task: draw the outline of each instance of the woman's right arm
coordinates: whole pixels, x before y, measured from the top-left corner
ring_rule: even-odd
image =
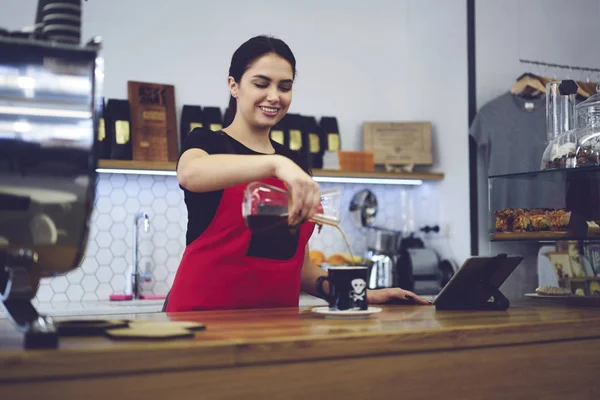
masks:
[[[299,219],[312,217],[316,211],[320,201],[318,184],[306,173],[291,160],[284,156],[278,155],[244,155],[218,154],[210,155],[202,149],[193,148],[185,151],[180,158],[177,169],[178,180],[182,187],[193,192],[205,192],[219,190],[245,183],[275,176],[282,180],[286,185],[291,193],[294,200],[291,215],[297,215]]]

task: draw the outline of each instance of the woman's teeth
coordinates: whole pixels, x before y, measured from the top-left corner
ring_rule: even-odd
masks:
[[[268,113],[276,113],[278,110],[278,108],[273,108],[260,106],[259,108],[264,111]]]

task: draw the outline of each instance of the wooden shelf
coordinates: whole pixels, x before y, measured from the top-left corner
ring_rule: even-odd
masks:
[[[361,178],[384,179],[413,179],[418,180],[439,181],[444,178],[444,173],[415,172],[411,173],[407,172],[403,173],[379,172],[358,172],[334,170],[327,170],[315,169],[311,171],[315,177],[344,177]]]
[[[175,171],[176,166],[176,162],[166,162],[154,161],[150,162],[146,161],[117,160],[116,160],[98,160],[98,168],[109,169],[139,170]]]
[[[344,178],[355,178],[385,180],[399,180],[397,179],[408,180],[437,181],[444,179],[444,173],[415,172],[411,173],[407,172],[403,173],[377,172],[359,172],[332,170],[313,169],[313,177]],[[140,161],[118,160],[99,160],[98,164],[98,168],[102,170],[123,170],[123,172],[128,170],[149,171],[171,172],[175,173],[176,162],[154,162]]]
[[[588,241],[596,241],[600,239],[600,231],[597,229],[588,229],[587,236],[577,236],[570,232],[564,231],[550,231],[528,232],[497,232],[490,234],[491,241],[525,241],[540,242],[563,241],[569,240]]]

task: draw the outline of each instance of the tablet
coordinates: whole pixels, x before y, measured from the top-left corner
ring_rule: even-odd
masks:
[[[506,310],[509,306],[509,300],[500,292],[499,288],[521,262],[524,257],[513,255],[500,254],[496,256],[482,256],[470,257],[454,275],[441,291],[433,303],[437,309],[494,310]]]

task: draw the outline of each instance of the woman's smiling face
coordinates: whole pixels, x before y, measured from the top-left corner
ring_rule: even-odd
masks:
[[[292,97],[293,73],[292,67],[288,61],[272,52],[255,60],[245,72],[238,83],[233,78],[229,77],[230,94],[237,99],[237,113],[251,126],[263,128],[270,128],[280,121],[287,112],[291,103]]]

